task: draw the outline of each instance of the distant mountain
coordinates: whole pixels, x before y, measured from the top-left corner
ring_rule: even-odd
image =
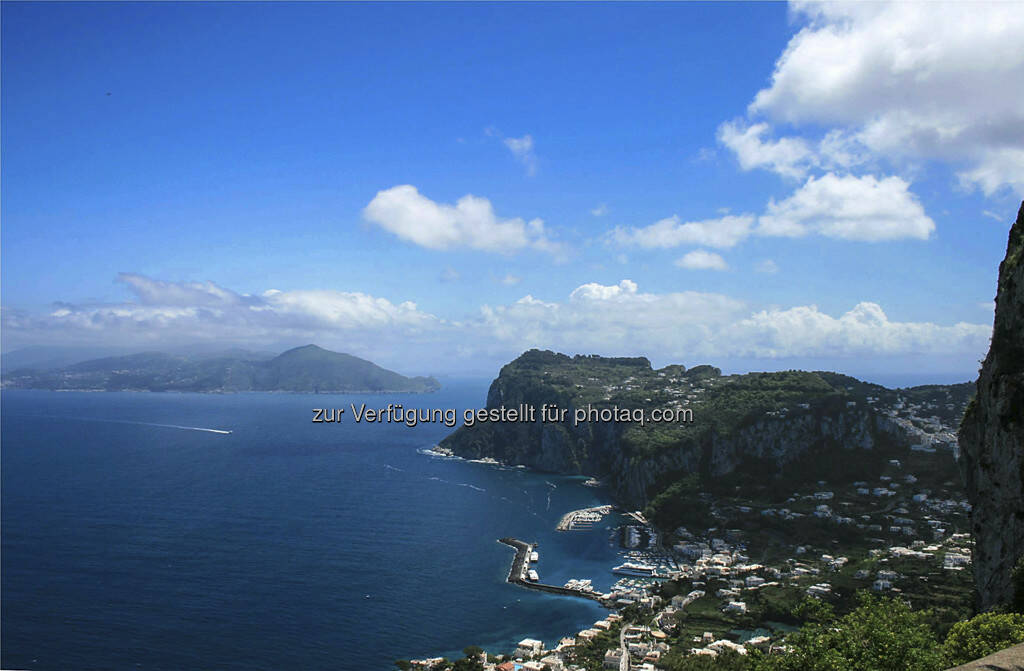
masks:
[[[229,350],[222,353],[187,356],[153,352],[95,359],[51,369],[26,368],[4,371],[2,381],[3,388],[121,391],[125,390],[210,392],[277,391],[325,393],[334,392],[432,392],[441,387],[433,377],[406,377],[351,355],[329,351],[312,344],[289,350],[275,357],[239,350]]]
[[[108,347],[65,347],[43,346],[30,346],[3,353],[0,357],[0,367],[5,373],[26,368],[31,368],[37,370],[45,370],[62,367],[91,359],[125,354],[126,350]]]

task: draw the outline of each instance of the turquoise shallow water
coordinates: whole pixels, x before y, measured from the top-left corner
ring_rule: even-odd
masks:
[[[621,559],[609,540],[612,518],[590,532],[558,533],[553,527],[567,510],[610,502],[605,492],[582,486],[583,480],[428,456],[422,452],[453,430],[442,425],[311,424],[312,408],[400,402],[408,406],[472,408],[484,404],[486,382],[453,382],[438,394],[342,396],[274,394],[201,395],[189,394],[2,392],[0,574],[2,582],[0,667],[39,669],[272,669],[388,669],[396,658],[456,653],[470,643],[503,652],[528,635],[551,643],[599,618],[606,611],[593,602],[532,592],[505,583],[513,551],[495,540],[507,535],[540,542],[542,580],[560,585],[571,577],[591,578],[600,590],[615,581],[609,569]],[[197,429],[230,430],[226,435]]]

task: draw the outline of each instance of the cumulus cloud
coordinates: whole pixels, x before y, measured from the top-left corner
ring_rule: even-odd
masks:
[[[482,342],[505,351],[520,351],[533,346],[573,352],[596,352],[619,355],[641,352],[679,358],[693,354],[693,347],[744,314],[744,303],[720,294],[689,291],[663,294],[644,293],[632,280],[625,279],[616,284],[587,283],[573,290],[565,302],[545,301],[529,296],[509,305],[483,306],[476,325]]]
[[[855,137],[842,129],[831,129],[816,144],[802,137],[785,137],[770,140],[771,128],[768,123],[762,122],[747,125],[743,120],[721,123],[717,134],[718,140],[733,152],[742,170],[765,169],[787,178],[802,178],[812,170],[845,170],[871,163],[870,151]]]
[[[636,296],[638,291],[638,285],[630,279],[624,279],[617,285],[602,285],[598,283],[587,283],[576,288],[570,295],[570,300],[575,301],[607,301]]]
[[[870,355],[931,354],[954,352],[983,352],[991,334],[991,327],[961,322],[951,326],[941,326],[931,323],[891,322],[880,306],[870,302],[861,302],[839,317],[833,317],[819,311],[816,306],[801,306],[783,310],[760,311],[734,324],[731,329],[736,351],[740,356],[771,358],[801,356],[821,357]]]
[[[757,168],[767,168],[781,175],[793,178],[802,177],[806,172],[809,164],[814,161],[814,153],[806,141],[801,138],[783,138],[775,141],[762,139],[765,134],[769,132],[769,125],[764,122],[746,126],[741,122],[725,122],[718,129],[718,140],[734,152],[743,170],[747,171]]]
[[[675,265],[682,268],[693,270],[714,270],[723,271],[728,269],[728,265],[721,255],[704,250],[695,250],[688,253],[675,261]]]
[[[936,159],[963,166],[959,178],[989,194],[1007,185],[1024,194],[1024,110],[1020,93],[1024,88],[1024,44],[1018,37],[1024,30],[1024,14],[1016,3],[919,3],[797,2],[790,5],[795,16],[805,23],[777,60],[770,86],[758,92],[749,107],[750,114],[789,124],[831,127],[835,133],[820,153],[836,160],[857,160],[857,148],[893,159]],[[744,130],[724,131],[723,143],[735,149],[742,165],[786,166],[794,161],[799,141],[762,143],[762,124],[755,124]]]
[[[379,192],[363,210],[364,218],[403,239],[426,248],[440,250],[467,248],[493,252],[509,253],[529,248],[556,254],[563,253],[561,246],[547,237],[543,220],[536,218],[527,222],[523,218],[502,219],[496,216],[492,205],[488,199],[471,195],[462,196],[454,205],[436,202],[424,196],[413,185],[400,185]]]
[[[644,248],[670,248],[686,245],[700,245],[719,248],[731,248],[749,236],[754,222],[753,215],[725,216],[720,218],[683,223],[677,214],[645,227],[616,227],[608,236],[608,241],[624,246],[634,246]]]
[[[596,207],[590,210],[591,214],[596,217],[600,217],[606,215],[608,212],[608,207],[605,203],[601,203]]]
[[[384,333],[393,342],[395,338],[416,338],[426,332],[446,327],[444,320],[422,311],[411,301],[395,302],[363,293],[328,290],[268,290],[258,295],[242,294],[209,282],[171,282],[123,272],[118,279],[130,289],[134,299],[116,304],[84,304],[58,303],[45,315],[18,314],[16,319],[9,320],[6,312],[4,327],[23,338],[45,342],[64,340],[78,344],[96,342],[139,345],[149,343],[179,344],[183,342],[220,341],[231,343],[275,342],[290,339],[308,340],[323,337],[361,338],[373,333],[375,339]]]
[[[778,266],[772,259],[766,259],[755,264],[754,268],[756,272],[767,274],[773,274],[778,272]]]
[[[958,354],[971,363],[985,351],[991,331],[991,326],[963,323],[947,326],[924,322],[892,322],[877,303],[863,302],[837,317],[822,312],[814,305],[780,309],[751,311],[744,302],[717,293],[685,292],[658,294],[644,293],[634,281],[624,280],[614,285],[584,284],[573,291],[566,302],[547,302],[528,296],[508,306],[483,306],[479,325],[493,338],[509,344],[510,350],[537,347],[610,354],[647,353],[678,361],[698,359],[712,361],[730,357],[756,357],[761,358],[885,356],[928,354]]]
[[[507,305],[484,305],[449,320],[421,310],[415,303],[340,290],[268,290],[256,295],[239,293],[210,282],[172,282],[125,274],[122,279],[132,292],[131,300],[116,304],[92,305],[57,304],[45,315],[5,309],[0,314],[7,344],[95,344],[158,347],[199,342],[252,345],[315,343],[395,365],[414,366],[427,358],[441,368],[456,368],[471,360],[477,365],[496,366],[531,347],[611,355],[645,355],[665,361],[718,362],[737,357],[775,358],[898,357],[914,355],[940,355],[973,366],[987,348],[992,325],[961,323],[949,325],[891,320],[876,303],[865,301],[834,317],[811,305],[763,310],[721,293],[689,291],[650,293],[628,278],[614,284],[584,283],[561,298],[527,295]]]
[[[758,222],[757,232],[762,235],[773,236],[798,237],[813,233],[833,238],[862,241],[878,241],[908,238],[926,240],[936,227],[909,189],[909,184],[897,176],[880,179],[873,177],[838,176],[830,173],[818,178],[811,177],[789,197],[780,202],[771,201]]]

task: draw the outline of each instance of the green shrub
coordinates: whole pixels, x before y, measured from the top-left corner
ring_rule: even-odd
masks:
[[[1024,641],[1024,614],[987,612],[976,616],[969,620],[956,623],[950,631],[943,646],[949,666],[960,665],[988,655],[1005,648]]]

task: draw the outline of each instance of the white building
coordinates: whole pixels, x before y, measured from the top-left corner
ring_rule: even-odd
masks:
[[[527,638],[519,642],[515,655],[525,659],[531,659],[536,656],[538,656],[544,648],[543,641]]]

